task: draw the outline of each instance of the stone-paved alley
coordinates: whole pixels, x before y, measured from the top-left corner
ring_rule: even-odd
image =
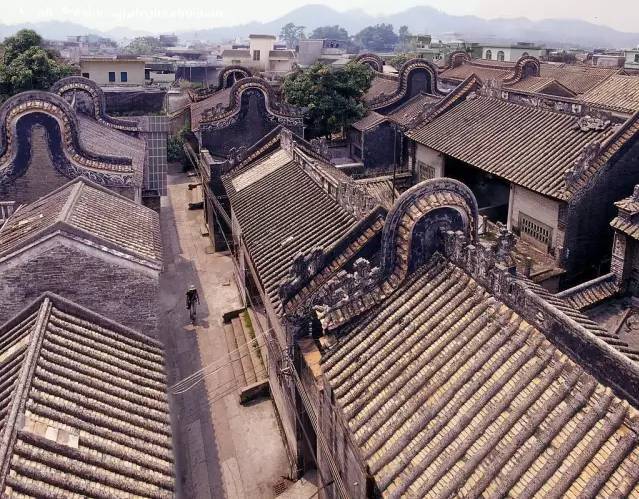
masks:
[[[188,211],[189,192],[187,183],[197,181],[173,167],[169,172],[168,196],[162,200],[161,219],[163,236],[165,269],[161,279],[161,340],[165,343],[169,386],[204,367],[213,364],[216,371],[184,394],[170,395],[172,411],[176,465],[176,484],[178,497],[193,498],[265,498],[274,496],[273,485],[288,473],[288,465],[272,401],[265,399],[245,407],[239,405],[232,368],[228,362],[228,352],[222,324],[222,313],[241,307],[238,293],[232,275],[233,264],[230,256],[206,252],[210,241],[201,235],[203,211]],[[201,300],[195,327],[190,324],[185,305],[184,293],[189,284],[196,284]]]

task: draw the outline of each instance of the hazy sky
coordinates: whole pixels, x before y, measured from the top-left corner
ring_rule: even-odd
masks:
[[[155,31],[169,31],[245,23],[253,20],[268,21],[278,17],[304,4],[293,0],[105,0],[24,0],[17,2],[2,0],[2,4],[11,2],[11,9],[4,8],[0,10],[0,23],[11,24],[30,21],[34,22],[53,19],[77,22],[92,28],[104,30],[118,26]],[[531,19],[566,17],[578,18],[610,26],[623,31],[639,31],[639,9],[637,0],[429,0],[425,2],[410,0],[311,0],[307,3],[323,3],[341,11],[356,8],[361,8],[372,14],[396,12],[415,5],[427,4],[451,14],[462,15],[476,15],[487,18],[504,17],[527,17]]]

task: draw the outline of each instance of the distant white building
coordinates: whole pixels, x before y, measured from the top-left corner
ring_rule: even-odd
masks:
[[[99,85],[145,85],[145,61],[137,58],[99,57],[80,57],[80,66],[81,76],[91,79]]]
[[[625,61],[624,65],[625,69],[632,69],[639,70],[639,46],[633,49],[629,49],[624,51]]]
[[[267,35],[251,34],[249,37],[249,47],[227,49],[222,52],[222,61],[225,66],[234,65],[241,65],[260,72],[275,74],[283,74],[292,70],[293,64],[296,59],[295,51],[287,49],[280,48],[276,46],[276,37],[272,35]]]
[[[547,49],[544,48],[531,43],[521,42],[513,45],[485,45],[482,50],[482,59],[511,62],[515,62],[524,56],[532,56],[540,58],[546,55]]]
[[[347,51],[348,41],[335,39],[307,39],[299,41],[298,61],[301,66],[308,66],[318,62],[329,64],[342,58]]]

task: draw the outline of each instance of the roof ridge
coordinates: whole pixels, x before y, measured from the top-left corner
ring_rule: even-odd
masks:
[[[59,215],[57,218],[58,222],[70,223],[69,219],[73,209],[78,200],[80,192],[84,186],[80,180],[73,186],[70,194],[61,210]]]
[[[26,399],[36,367],[36,360],[42,344],[43,333],[52,309],[51,300],[46,296],[40,305],[37,320],[30,334],[34,336],[30,339],[14,389],[8,413],[5,421],[0,444],[0,490],[4,490],[5,483],[11,461],[13,444],[17,434],[17,420],[26,403]]]

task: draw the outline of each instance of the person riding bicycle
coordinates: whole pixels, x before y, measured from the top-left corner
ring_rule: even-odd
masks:
[[[199,304],[199,298],[197,290],[194,285],[190,285],[186,293],[186,308],[191,311],[191,315],[194,315],[195,307],[196,304]]]

